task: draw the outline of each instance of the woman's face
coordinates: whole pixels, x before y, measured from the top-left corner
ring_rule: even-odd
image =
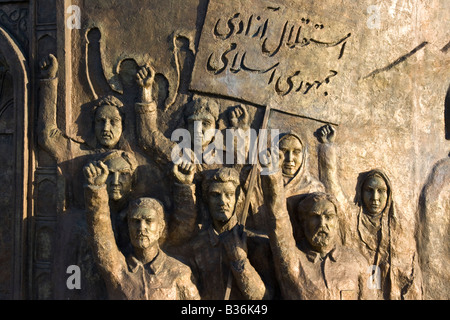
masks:
[[[377,215],[381,213],[385,208],[387,203],[388,193],[387,187],[386,183],[383,178],[377,175],[375,175],[370,177],[364,182],[362,190],[362,196],[363,202],[369,214],[373,215]]]
[[[284,175],[289,177],[293,177],[297,172],[302,164],[303,160],[303,149],[302,145],[298,139],[294,136],[290,136],[280,141],[280,161],[282,170]]]

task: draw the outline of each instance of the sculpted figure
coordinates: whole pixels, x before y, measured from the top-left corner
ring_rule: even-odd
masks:
[[[108,192],[106,183],[110,174],[107,165],[100,161],[97,165],[91,164],[84,169],[87,182],[85,189],[85,194],[88,224],[91,242],[96,262],[105,281],[109,299],[156,300],[164,300],[199,299],[199,295],[189,267],[177,260],[169,256],[160,248],[159,241],[165,231],[165,215],[163,206],[158,200],[150,198],[141,198],[130,203],[127,210],[127,222],[132,251],[127,255],[120,251],[115,239],[108,202]]]
[[[42,111],[39,114],[38,122],[39,128],[39,141],[41,146],[55,156],[56,159],[59,163],[73,156],[69,151],[76,153],[89,153],[94,151],[85,144],[77,142],[70,138],[58,128],[56,123],[57,91],[58,80],[57,76],[58,66],[58,60],[51,54],[40,63],[42,75],[40,82],[40,99]],[[117,148],[121,140],[123,128],[123,115],[121,109],[123,105],[118,99],[112,96],[107,96],[102,98],[98,101],[93,113],[93,127],[97,141],[96,148],[104,150]],[[68,144],[72,144],[70,150]]]
[[[392,185],[387,175],[381,169],[376,169],[363,174],[358,185],[359,194],[357,196],[358,209],[352,219],[350,228],[353,232],[349,241],[356,241],[360,250],[370,263],[379,268],[381,282],[377,294],[378,299],[394,300],[403,299],[422,299],[421,284],[421,275],[419,267],[417,254],[415,248],[414,239],[403,231],[393,196]]]
[[[269,237],[274,259],[274,264],[283,299],[317,300],[322,299],[362,299],[367,298],[366,283],[368,276],[365,272],[368,264],[362,255],[348,247],[342,246],[339,235],[339,218],[340,214],[334,197],[320,192],[305,195],[298,205],[296,214],[299,224],[303,229],[304,239],[295,239],[286,203],[283,177],[280,169],[277,173],[261,176],[264,195],[268,210],[269,224]]]
[[[270,250],[267,238],[244,229],[238,222],[238,215],[242,209],[243,201],[243,194],[240,187],[239,174],[235,169],[226,167],[210,172],[208,178],[203,181],[203,199],[208,216],[197,236],[189,244],[191,259],[191,266],[199,281],[199,289],[202,299],[213,300],[222,300],[226,297],[233,300],[240,299],[251,299],[255,300],[270,299],[273,295],[273,280],[270,268]]]
[[[344,243],[357,249],[362,253],[376,272],[374,276],[380,281],[372,291],[372,299],[421,299],[421,278],[416,251],[413,244],[415,240],[403,231],[395,205],[391,183],[387,175],[381,169],[373,170],[360,175],[357,187],[356,205],[350,203],[341,188],[337,177],[336,152],[334,145],[334,137],[337,131],[332,126],[319,131],[318,136],[320,143],[319,152],[326,152],[330,160],[323,163],[319,162],[322,174],[321,179],[324,183],[328,191],[336,197],[341,210],[343,223],[345,231],[343,235]],[[330,132],[333,132],[333,138],[330,140]]]
[[[126,208],[127,208],[136,180],[137,161],[132,153],[119,150],[112,150],[98,156],[98,161],[94,161],[88,164],[84,170],[85,176],[94,176],[98,174],[100,167],[100,163],[104,164],[108,170],[108,174],[105,183],[107,193],[108,197],[107,202],[110,214],[112,226],[117,243],[120,250],[130,250],[130,241],[128,237],[127,214]],[[95,185],[94,181],[89,185]]]
[[[107,151],[115,148],[120,149],[125,148],[125,144],[122,140],[123,122],[123,115],[121,110],[123,106],[122,102],[113,96],[107,96],[102,98],[97,101],[93,111],[93,132],[96,138],[96,146],[90,146],[86,143],[77,141],[69,137],[57,127],[57,96],[58,80],[57,76],[58,66],[58,60],[51,54],[43,60],[40,65],[42,77],[40,81],[40,110],[38,113],[38,141],[40,146],[56,159],[58,165],[63,167],[63,175],[78,170],[70,170],[74,167],[81,168],[87,160],[86,157],[90,155]],[[67,179],[76,185],[74,194],[82,193],[81,181],[79,188],[77,183],[82,179],[66,176]]]
[[[450,228],[450,153],[449,156],[437,162],[430,173],[422,190],[419,202],[418,224],[417,241],[420,258],[421,269],[423,274],[424,296],[425,299],[433,299],[446,300],[450,299],[450,273],[448,267],[450,260],[450,244],[449,240]],[[450,141],[450,87],[445,98],[445,117],[446,139]]]

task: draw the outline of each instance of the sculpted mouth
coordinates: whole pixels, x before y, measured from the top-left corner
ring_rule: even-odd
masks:
[[[379,208],[380,207],[380,203],[373,203],[370,205],[374,208]]]
[[[289,170],[295,169],[295,165],[294,164],[290,164],[290,163],[289,164],[285,164],[284,163],[283,168]]]

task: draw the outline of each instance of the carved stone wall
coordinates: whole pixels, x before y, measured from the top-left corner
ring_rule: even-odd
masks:
[[[301,139],[304,156],[303,169],[321,188],[302,192],[323,191],[334,194],[337,183],[340,191],[335,195],[349,217],[357,217],[362,174],[378,168],[388,176],[402,250],[411,254],[399,264],[412,265],[420,295],[402,298],[447,299],[450,277],[446,267],[450,254],[448,244],[450,214],[448,202],[449,150],[448,134],[450,69],[450,3],[445,0],[417,1],[407,0],[373,1],[232,0],[228,1],[210,0],[66,0],[0,1],[0,181],[3,187],[0,201],[0,299],[107,299],[109,290],[91,245],[90,220],[86,218],[86,178],[82,168],[110,149],[96,139],[94,118],[103,98],[113,97],[121,101],[122,130],[120,140],[113,148],[129,152],[137,161],[132,198],[151,197],[161,201],[170,222],[178,205],[171,162],[164,158],[171,149],[170,139],[175,129],[187,127],[186,105],[199,97],[217,103],[216,130],[233,129],[232,113],[238,105],[245,111],[247,129],[276,129],[281,133],[293,133]],[[248,210],[248,226],[263,231],[268,242],[273,240],[265,222],[270,213],[261,221],[257,215],[256,203],[265,204],[259,167],[248,164],[240,168],[242,193],[259,200],[244,201]],[[319,129],[330,124],[336,133],[332,140],[335,160],[333,181],[327,180]],[[150,92],[150,101],[143,101],[143,87],[136,80],[145,65],[154,72]],[[68,289],[68,266],[80,267],[81,289]],[[156,104],[156,122],[147,126],[139,103]],[[167,252],[184,262],[195,272],[195,268],[184,256],[188,249],[161,245]],[[274,275],[275,299],[285,298],[279,279]],[[196,186],[196,205],[204,211],[199,181]],[[54,75],[45,77],[49,64],[58,68]],[[123,212],[126,205],[115,208],[110,202],[111,211]],[[160,135],[149,135],[156,126]],[[288,201],[289,214],[294,211]],[[59,142],[52,147],[50,140]]]

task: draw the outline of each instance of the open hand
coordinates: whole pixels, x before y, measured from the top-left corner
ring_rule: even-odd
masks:
[[[109,174],[109,170],[107,166],[101,161],[97,161],[99,162],[93,162],[88,165],[84,167],[84,172],[85,178],[86,178],[89,185],[94,186],[101,186],[105,184]]]

